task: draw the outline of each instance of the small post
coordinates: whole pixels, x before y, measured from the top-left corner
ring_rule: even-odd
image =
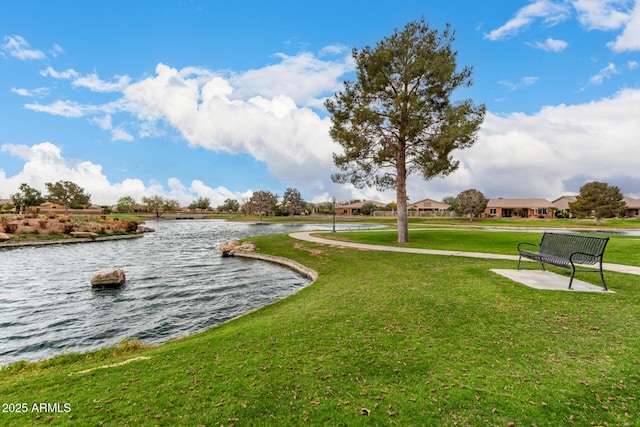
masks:
[[[332,199],[332,203],[333,207],[332,211],[333,213],[333,225],[332,232],[335,233],[336,231],[336,202],[335,195]]]

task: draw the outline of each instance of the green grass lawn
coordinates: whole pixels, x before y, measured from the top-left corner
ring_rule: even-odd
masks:
[[[324,238],[368,244],[434,249],[518,255],[516,248],[519,242],[539,243],[543,232],[511,231],[491,231],[475,229],[461,228],[457,229],[410,229],[410,244],[397,244],[397,230],[358,231],[354,232],[320,233],[316,235]],[[598,236],[609,236],[610,240],[605,251],[604,262],[640,266],[640,236],[628,236],[602,233]]]
[[[259,251],[294,259],[320,272],[318,281],[294,295],[210,330],[151,349],[124,348],[79,355],[71,355],[36,364],[20,363],[0,370],[2,403],[61,402],[69,404],[70,413],[0,413],[0,425],[227,426],[319,425],[488,426],[640,425],[640,394],[640,276],[606,272],[607,282],[616,294],[539,291],[518,284],[488,271],[492,268],[516,268],[512,261],[391,253],[336,248],[297,241],[283,235],[255,237]],[[465,250],[507,251],[519,237],[508,233],[479,232],[466,238]],[[611,242],[612,258],[637,250],[638,241],[617,238]],[[461,244],[458,237],[441,233],[439,248]],[[412,231],[413,244],[431,245],[434,235],[419,235]],[[369,242],[386,243],[385,233],[365,233]],[[108,367],[128,359],[132,363]]]

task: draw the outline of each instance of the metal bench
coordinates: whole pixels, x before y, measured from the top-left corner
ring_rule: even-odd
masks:
[[[605,282],[602,268],[604,251],[609,239],[608,237],[599,237],[574,234],[562,234],[545,232],[539,244],[524,242],[520,242],[517,247],[519,253],[518,268],[520,270],[520,262],[523,257],[540,262],[544,271],[546,264],[566,269],[571,271],[571,278],[569,284],[570,290],[576,272],[599,272],[604,290],[608,290]],[[576,264],[585,265],[594,265],[593,268],[580,270],[576,269]],[[539,250],[526,250],[531,247]],[[599,269],[596,269],[595,264],[599,264]]]

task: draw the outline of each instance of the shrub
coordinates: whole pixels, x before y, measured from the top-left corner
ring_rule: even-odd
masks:
[[[133,232],[137,231],[138,223],[134,221],[127,221],[125,225],[125,231],[128,232]]]
[[[13,222],[8,218],[4,217],[0,218],[0,227],[5,233],[12,234],[16,232],[18,227],[18,224]]]
[[[46,218],[41,218],[38,222],[40,228],[42,229],[46,229],[48,225],[48,219]]]
[[[69,234],[74,231],[75,225],[72,223],[64,223],[63,226],[63,233],[65,234]]]

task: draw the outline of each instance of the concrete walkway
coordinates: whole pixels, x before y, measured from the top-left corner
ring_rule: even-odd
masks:
[[[400,247],[365,244],[328,239],[311,235],[315,234],[330,233],[325,231],[306,231],[289,234],[292,238],[309,242],[350,248],[381,251],[448,256],[454,256],[487,259],[497,259],[518,261],[518,255],[511,255],[471,252],[424,249],[420,248]],[[531,270],[517,270],[491,270],[496,273],[528,286],[539,289],[568,290],[569,278],[550,272]],[[640,275],[640,267],[607,263],[603,263],[603,269],[628,274]],[[602,292],[603,288],[575,279],[571,289],[575,291],[593,292],[595,291]]]

